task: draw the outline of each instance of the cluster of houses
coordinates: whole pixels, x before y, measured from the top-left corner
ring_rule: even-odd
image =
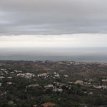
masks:
[[[11,72],[4,68],[1,68],[0,71],[0,88],[2,85],[2,81],[3,79],[7,79],[8,81],[7,80],[6,84],[11,85],[13,84],[11,81],[12,78],[15,77],[19,77],[28,79],[32,79],[32,78],[36,80],[36,78],[40,78],[44,79],[45,82],[45,79],[50,78],[54,79],[59,78],[70,78],[70,77],[69,75],[64,73],[63,75],[59,75],[61,74],[57,72],[50,72],[52,73],[48,72],[40,73],[36,74],[28,72],[24,72],[20,70],[15,70],[11,71]],[[91,79],[90,79],[86,81],[82,80],[68,81],[68,83],[78,84],[81,85],[87,86],[91,87],[90,86],[95,88],[102,89],[107,89],[107,78],[101,80],[102,84],[97,85],[91,82],[93,81],[93,80]],[[64,91],[63,90],[61,87],[66,84],[55,82],[57,83],[53,82],[55,83],[48,84],[45,86],[44,87],[45,89],[49,89],[49,88],[53,90],[55,92],[59,91],[60,92]],[[29,87],[39,87],[39,84],[30,84]],[[68,62],[70,63],[66,63],[68,64],[74,64],[74,62]],[[62,64],[66,62],[59,62],[57,63]],[[80,63],[75,63],[78,64]],[[89,81],[91,80],[92,80],[92,81]]]
[[[36,76],[32,73],[19,73],[18,72],[17,77],[20,77],[30,79]]]

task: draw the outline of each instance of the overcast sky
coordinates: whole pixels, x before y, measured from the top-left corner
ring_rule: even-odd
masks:
[[[82,33],[107,33],[107,0],[0,0],[0,35],[18,35],[22,34],[26,35],[47,34],[51,34],[49,35],[56,34],[63,34]]]
[[[89,47],[107,47],[107,0],[0,0],[0,48],[4,48],[9,47],[13,48],[18,47],[37,47],[35,48],[42,47],[40,48],[45,47],[51,47],[56,48],[54,47],[63,48],[73,48],[82,47],[80,48]]]

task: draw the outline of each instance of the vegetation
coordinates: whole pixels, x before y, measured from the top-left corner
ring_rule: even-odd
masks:
[[[106,107],[107,105],[107,64],[91,63],[83,63],[62,61],[56,62],[48,61],[42,62],[44,61],[38,61],[34,62],[30,61],[0,61],[0,107],[52,107]]]

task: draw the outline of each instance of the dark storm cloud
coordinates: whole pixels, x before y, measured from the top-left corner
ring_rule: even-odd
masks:
[[[57,34],[83,33],[107,33],[107,0],[0,0],[0,34],[2,35],[27,34]]]

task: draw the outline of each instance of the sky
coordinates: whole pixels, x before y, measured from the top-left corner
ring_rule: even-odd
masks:
[[[11,35],[18,35],[22,34],[26,35],[31,34],[44,34],[63,34],[82,33],[107,33],[107,0],[61,0],[0,0],[0,34]]]
[[[15,48],[30,48],[36,48],[34,49],[41,48],[48,48],[54,48],[58,48],[61,49],[61,52],[66,55],[66,53],[70,54],[71,52],[66,51],[65,48],[69,49],[76,48],[88,48],[86,49],[93,48],[99,48],[99,54],[101,48],[105,48],[106,50],[107,44],[107,0],[0,0],[0,49]],[[59,51],[57,50],[53,50],[57,52]],[[85,49],[83,53],[86,53]],[[93,50],[89,52],[93,53]]]

